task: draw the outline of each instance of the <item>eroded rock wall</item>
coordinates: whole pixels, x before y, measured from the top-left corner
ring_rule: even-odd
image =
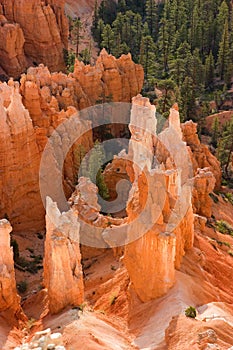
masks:
[[[0,0],[0,8],[1,20],[3,24],[0,28],[1,43],[3,51],[1,65],[8,76],[18,77],[29,65],[33,63],[37,64],[44,63],[53,71],[64,70],[63,48],[66,48],[68,44],[68,24],[64,12],[65,0],[60,0],[56,1],[52,0],[41,1],[41,0],[24,1]]]

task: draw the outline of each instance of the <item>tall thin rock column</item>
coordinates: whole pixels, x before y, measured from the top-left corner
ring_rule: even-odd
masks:
[[[49,309],[52,314],[55,314],[61,311],[68,306],[78,306],[83,303],[84,295],[83,274],[81,264],[81,257],[79,243],[79,234],[80,226],[75,215],[72,210],[61,214],[56,204],[47,196],[46,215],[46,237],[45,246],[44,269],[44,284],[47,289],[49,304]]]

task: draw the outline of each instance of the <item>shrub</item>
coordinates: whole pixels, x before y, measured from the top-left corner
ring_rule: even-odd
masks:
[[[218,222],[217,220],[216,226],[217,230],[221,233],[223,234],[227,234],[233,236],[233,228],[230,226],[231,225],[223,220],[219,220]]]
[[[185,313],[186,317],[195,318],[196,316],[196,309],[194,307],[190,306],[185,310]]]
[[[217,239],[212,238],[213,242],[214,241],[221,246],[223,245],[229,247],[230,249],[231,245],[229,242],[228,242],[216,240]]]
[[[226,193],[225,196],[229,202],[233,205],[233,194],[231,193]]]
[[[27,291],[28,287],[27,281],[22,281],[18,283],[17,286],[18,292],[23,294],[24,293]]]
[[[216,197],[218,196],[212,193],[209,194],[209,195],[214,202],[214,203],[218,203],[219,201],[218,197]]]

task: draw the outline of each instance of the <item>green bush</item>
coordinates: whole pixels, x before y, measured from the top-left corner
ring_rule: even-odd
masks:
[[[196,309],[194,307],[190,306],[185,310],[185,313],[186,317],[195,318],[197,313],[196,314]]]
[[[214,241],[221,246],[223,245],[229,247],[230,249],[231,245],[229,242],[228,242],[216,240],[217,239],[212,238],[213,242]]]
[[[225,196],[229,202],[233,205],[233,194],[231,193],[226,193]]]
[[[217,220],[216,226],[217,230],[221,233],[223,234],[227,234],[233,236],[233,228],[230,226],[231,225],[223,220],[219,220],[218,222]]]

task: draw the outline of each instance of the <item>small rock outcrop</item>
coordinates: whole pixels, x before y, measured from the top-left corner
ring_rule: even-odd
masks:
[[[212,154],[207,146],[202,144],[201,143],[198,137],[197,130],[197,124],[192,121],[188,121],[182,125],[183,139],[187,144],[190,148],[192,153],[192,160],[194,171],[197,171],[198,168],[203,169],[208,167],[213,174],[216,180],[215,189],[219,189],[221,186],[221,180],[222,176],[220,164],[216,157]]]
[[[79,243],[79,235],[80,225],[77,220],[77,218],[72,211],[61,214],[56,205],[48,196],[47,198],[46,215],[46,236],[44,262],[44,284],[47,290],[49,303],[49,309],[52,314],[56,314],[68,306],[78,306],[82,304],[84,299],[84,293],[83,276],[81,262],[81,257]]]
[[[8,76],[19,77],[21,73],[25,70],[28,65],[27,59],[25,55],[24,48],[25,38],[22,29],[19,24],[9,23],[3,15],[0,15],[0,61],[1,69],[4,71],[2,72],[6,77]]]
[[[79,83],[86,96],[88,96],[92,105],[97,103],[97,101],[101,99],[103,103],[109,100],[112,102],[131,102],[132,98],[138,94],[142,89],[144,78],[144,72],[142,66],[134,63],[132,60],[131,54],[123,55],[117,59],[113,56],[108,54],[104,48],[98,58],[94,67],[89,65],[85,66],[82,62],[76,60],[73,76]]]
[[[97,186],[90,181],[90,179],[83,177],[81,177],[77,186],[69,201],[69,203],[76,215],[78,216],[80,224],[80,239],[81,243],[89,247],[100,248],[109,248],[108,242],[109,241],[105,240],[104,233],[105,230],[112,225],[119,226],[125,223],[126,219],[114,218],[101,214],[101,207],[98,202],[98,190]]]
[[[26,1],[0,0],[0,20],[2,24],[0,27],[1,47],[1,65],[8,76],[19,77],[22,72],[32,63],[37,64],[44,63],[53,71],[58,71],[64,69],[63,48],[66,48],[68,44],[68,23],[64,12],[65,0],[60,0],[56,1],[50,0],[43,2],[39,0]]]
[[[194,179],[194,187],[192,200],[195,214],[208,218],[210,218],[212,214],[212,200],[208,194],[212,193],[215,187],[216,180],[213,174],[208,167],[203,169],[197,169],[197,173]]]
[[[36,332],[32,339],[30,343],[26,343],[21,346],[15,348],[14,350],[29,350],[33,349],[50,350],[65,350],[67,349],[63,346],[62,335],[61,333],[52,333],[50,328],[49,328],[43,331],[37,332]]]
[[[10,224],[6,219],[0,220],[0,249],[1,247],[0,254],[0,312],[8,311],[14,316],[21,310],[20,305],[20,298],[17,294],[16,285],[13,255],[13,251],[10,245],[10,232],[13,230]]]

